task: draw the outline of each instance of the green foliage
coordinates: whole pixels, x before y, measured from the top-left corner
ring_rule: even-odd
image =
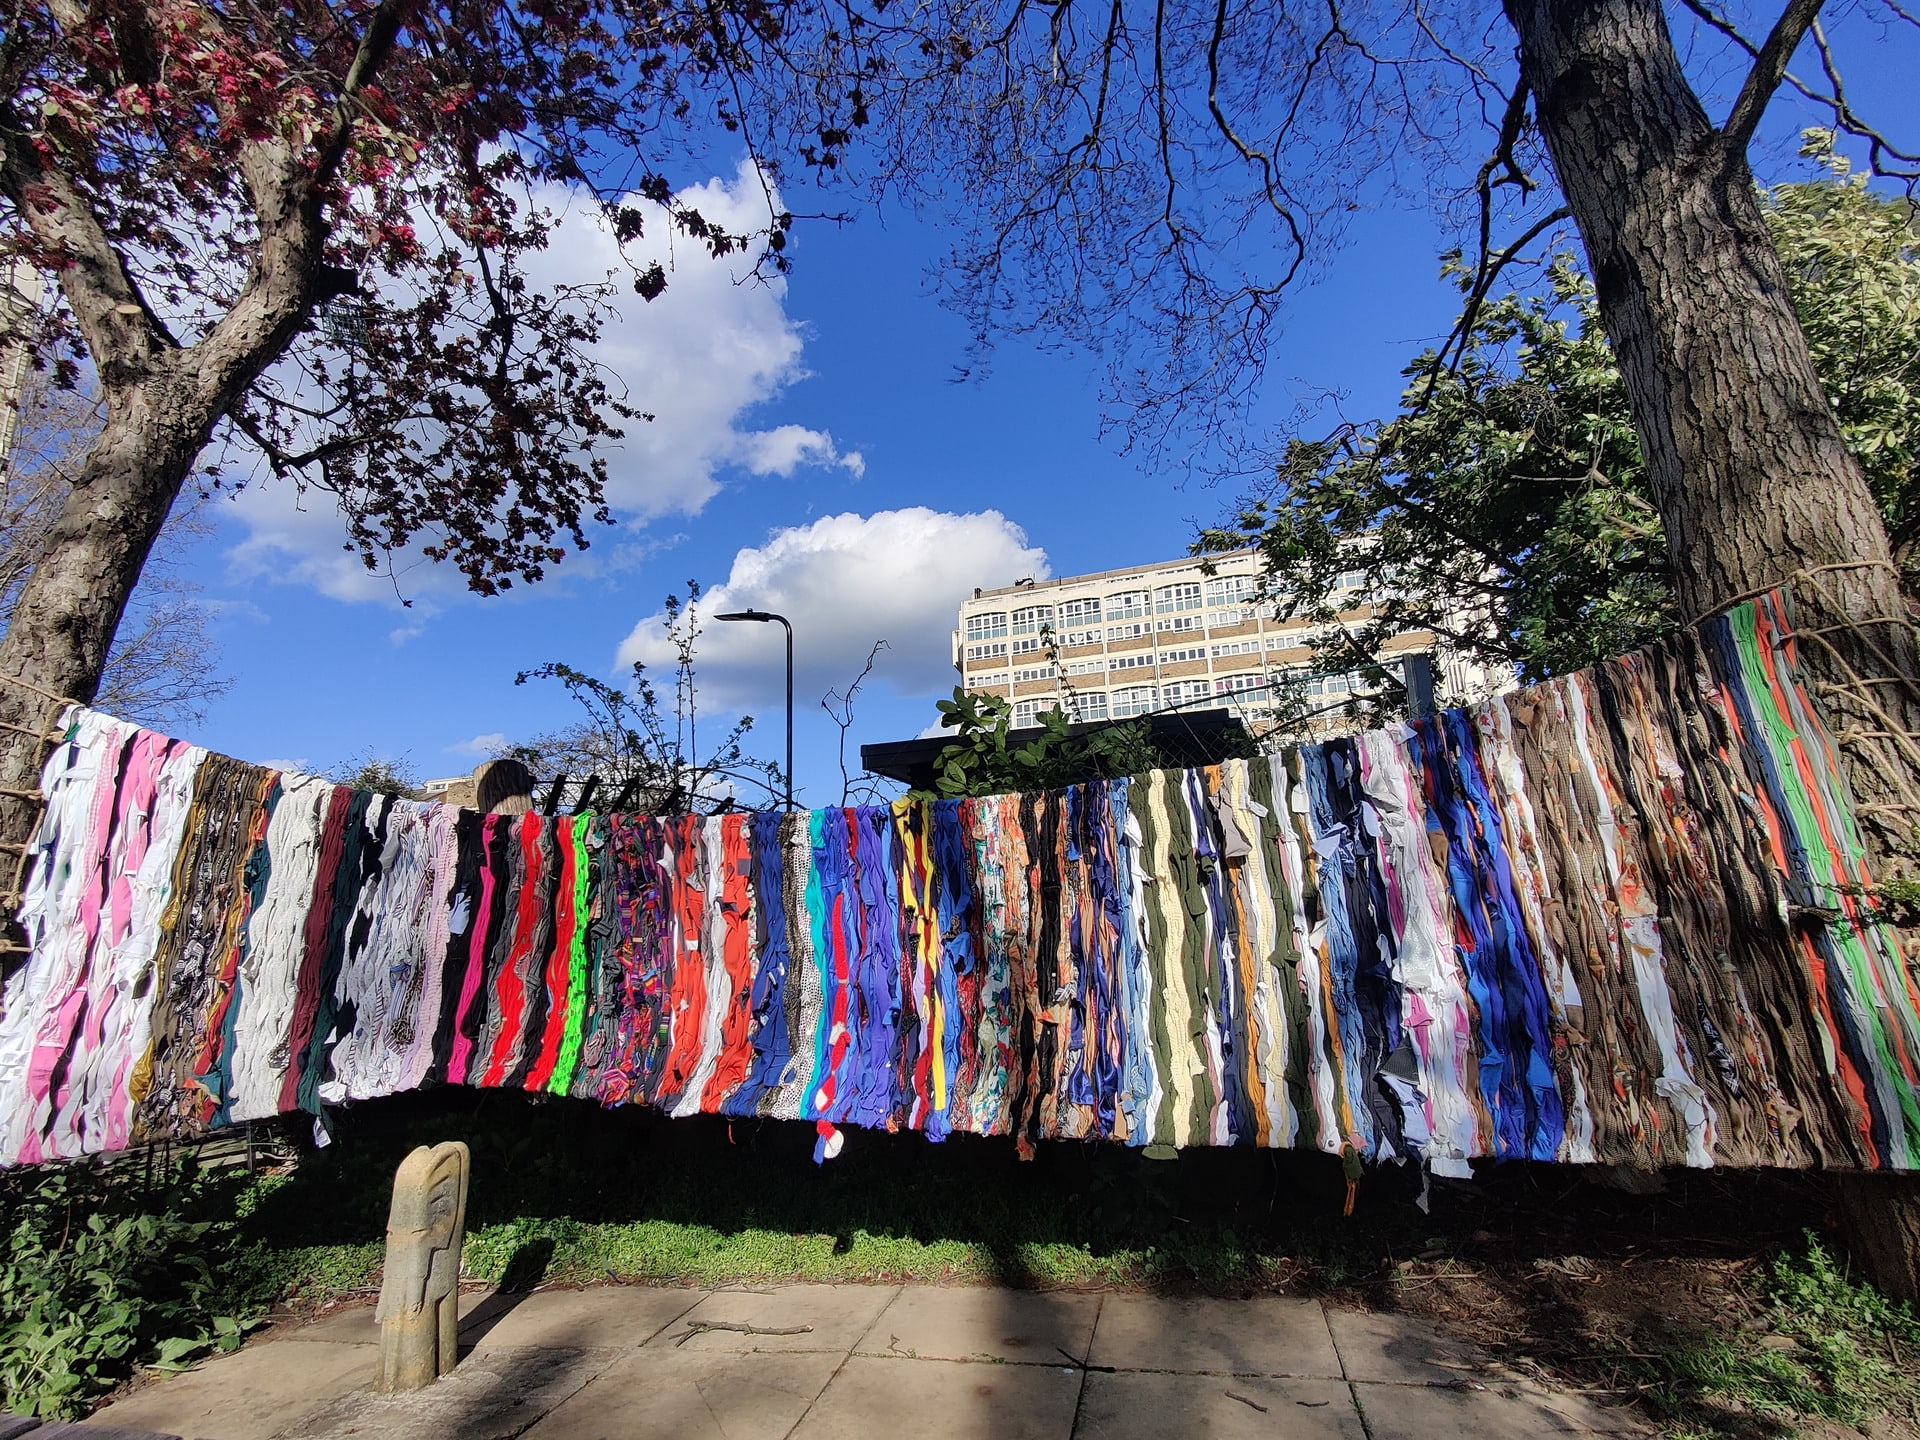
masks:
[[[1011,704],[1001,696],[955,688],[952,699],[937,702],[941,725],[956,732],[938,758],[935,790],[922,798],[951,798],[1053,789],[1095,778],[1110,778],[1143,772],[1163,763],[1143,722],[1099,726],[1076,733],[1066,714],[1057,706],[1037,716],[1035,726],[1013,730]]]
[[[354,789],[367,790],[400,798],[416,798],[420,778],[411,762],[405,756],[398,759],[377,755],[370,750],[338,767],[329,777],[337,783]]]
[[[4,1224],[6,1252],[0,1259],[0,1408],[46,1417],[74,1417],[140,1364],[175,1367],[209,1350],[235,1348],[252,1321],[252,1307],[235,1301],[232,1230],[216,1223],[219,1185],[186,1168],[149,1186],[130,1173],[72,1165],[8,1175],[0,1184],[0,1224]]]
[[[1769,1344],[1745,1332],[1674,1337],[1670,1342],[1638,1347],[1637,1364],[1650,1372],[1651,1396],[1663,1411],[1703,1435],[1726,1433],[1715,1422],[1730,1402],[1742,1412],[1783,1420],[1816,1417],[1857,1425],[1882,1414],[1920,1420],[1920,1381],[1911,1359],[1920,1349],[1920,1324],[1909,1307],[1891,1301],[1872,1287],[1850,1281],[1811,1231],[1804,1234],[1804,1252],[1782,1252],[1768,1263],[1759,1289],[1768,1304]]]
[[[1257,543],[1265,553],[1274,598],[1283,612],[1310,614],[1328,630],[1316,646],[1317,667],[1330,673],[1366,666],[1401,629],[1430,629],[1489,666],[1517,666],[1529,680],[1574,669],[1642,644],[1676,621],[1665,536],[1651,497],[1627,400],[1588,278],[1564,255],[1549,264],[1539,293],[1496,295],[1480,307],[1451,369],[1429,351],[1410,364],[1402,412],[1390,421],[1346,428],[1329,439],[1289,443],[1269,490],[1251,498],[1233,524],[1204,534],[1199,548],[1218,551]],[[1846,439],[1870,478],[1904,567],[1920,565],[1920,233],[1911,205],[1877,196],[1814,131],[1805,152],[1826,168],[1825,179],[1777,187],[1765,197],[1766,218],[1787,270],[1793,300]],[[1340,575],[1358,568],[1375,609],[1367,618],[1344,617]],[[1466,293],[1473,277],[1455,253],[1442,271]]]
[[[699,582],[689,580],[685,598],[672,591],[664,599],[665,635],[675,652],[671,700],[663,700],[642,662],[633,663],[629,687],[615,686],[560,661],[516,674],[517,686],[532,680],[558,680],[580,708],[580,721],[513,746],[509,752],[545,780],[565,774],[575,780],[598,779],[594,803],[604,808],[623,798],[626,810],[661,815],[730,810],[741,803],[751,806],[783,792],[780,766],[750,757],[743,743],[755,724],[751,716],[741,717],[700,752],[695,660],[703,628],[699,608],[702,592]]]
[[[1850,448],[1863,467],[1886,520],[1898,560],[1911,579],[1920,560],[1920,378],[1920,219],[1910,201],[1890,201],[1869,190],[1865,175],[1852,175],[1847,161],[1833,152],[1831,132],[1809,131],[1802,153],[1826,168],[1828,181],[1776,187],[1767,197],[1767,221],[1789,276],[1796,308],[1816,364]]]

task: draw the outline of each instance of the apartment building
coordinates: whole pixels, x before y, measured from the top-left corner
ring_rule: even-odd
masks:
[[[1057,705],[1078,721],[1096,721],[1183,710],[1227,708],[1244,720],[1256,721],[1269,705],[1274,676],[1310,670],[1316,627],[1302,616],[1276,617],[1259,601],[1260,552],[1248,549],[1207,559],[1186,558],[1126,569],[978,590],[961,604],[952,655],[965,689],[1002,695],[1013,703],[1015,727],[1032,725],[1037,715]],[[1463,696],[1491,692],[1499,683],[1484,670],[1443,652],[1434,634],[1411,630],[1389,641],[1383,659],[1430,655],[1442,693]],[[1331,710],[1367,683],[1357,674],[1309,677],[1308,699]],[[1360,623],[1372,613],[1357,570],[1342,576],[1342,623]]]
[[[31,357],[26,342],[15,332],[39,302],[44,288],[44,275],[26,260],[18,259],[0,263],[0,486],[4,483],[19,429],[21,399]]]

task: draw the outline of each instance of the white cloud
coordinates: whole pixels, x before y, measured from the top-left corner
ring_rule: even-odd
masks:
[[[554,187],[537,198],[561,218],[546,250],[526,260],[529,282],[544,288],[614,277],[613,310],[592,353],[634,407],[657,418],[624,421],[625,438],[605,445],[608,502],[618,518],[631,522],[700,511],[720,487],[727,469],[787,478],[803,467],[840,467],[859,477],[866,465],[859,451],[843,451],[828,431],[792,423],[755,429],[750,414],[804,376],[802,328],[786,313],[784,277],[755,278],[758,251],[715,259],[698,242],[670,233],[663,208],[633,196],[627,202],[646,215],[645,236],[627,247],[627,259],[642,267],[657,260],[667,273],[667,289],[650,303],[632,291],[629,269],[597,209]],[[268,481],[244,489],[235,503],[249,536],[230,553],[236,579],[269,578],[306,583],[337,599],[369,600],[464,591],[464,579],[450,566],[429,566],[409,556],[396,557],[399,579],[368,573],[356,557],[342,550],[343,526],[328,496],[317,492],[303,502],[289,485]],[[717,177],[676,197],[735,235],[765,226],[767,202],[753,167],[744,163],[730,181]],[[561,573],[584,569],[590,557],[572,557]],[[595,552],[613,540],[602,534]]]
[[[503,732],[493,732],[474,736],[467,740],[444,746],[445,753],[485,759],[496,755],[507,747],[508,738]]]
[[[627,422],[625,438],[609,451],[609,499],[617,510],[636,517],[697,512],[719,487],[718,471],[734,463],[756,474],[791,475],[799,465],[843,465],[858,476],[865,466],[858,452],[843,455],[830,433],[793,424],[757,431],[747,422],[749,412],[804,376],[802,329],[785,313],[786,280],[752,276],[760,251],[714,260],[697,241],[671,236],[663,208],[632,198],[647,219],[644,238],[628,247],[628,257],[642,266],[656,259],[667,272],[667,289],[651,303],[633,293],[614,240],[596,212],[577,206],[569,210],[550,247],[527,265],[533,282],[550,286],[617,271],[623,285],[615,300],[622,321],[607,327],[597,357],[626,384],[629,402],[657,418]],[[676,197],[734,235],[766,226],[768,203],[753,167],[744,161],[730,182],[717,177]],[[542,198],[557,211],[562,205],[557,192]]]
[[[741,435],[734,449],[735,458],[756,474],[774,474],[788,478],[800,464],[841,465],[859,478],[865,471],[864,457],[857,451],[841,454],[829,434],[789,423],[771,430]]]
[[[822,693],[852,681],[876,639],[889,641],[875,668],[875,680],[905,697],[944,695],[954,683],[949,641],[959,603],[972,589],[1050,575],[1045,551],[1030,546],[1023,531],[995,510],[965,515],[914,507],[863,515],[847,513],[775,532],[764,544],[737,552],[726,582],[708,591],[702,602],[703,617],[738,609],[762,609],[785,615],[795,627],[796,705],[810,708]],[[784,681],[783,635],[778,626],[705,620],[696,663],[702,704],[716,710],[735,710],[779,703]],[[662,612],[641,620],[619,648],[619,665],[642,661],[653,671],[669,671],[675,659]]]

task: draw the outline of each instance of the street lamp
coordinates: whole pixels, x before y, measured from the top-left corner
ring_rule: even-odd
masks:
[[[794,810],[794,720],[793,697],[794,670],[793,647],[793,628],[785,616],[756,609],[719,614],[715,618],[720,621],[733,622],[778,622],[785,628],[786,637],[786,806],[789,811]]]

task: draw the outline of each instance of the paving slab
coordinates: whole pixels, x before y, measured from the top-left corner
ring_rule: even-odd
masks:
[[[526,1433],[524,1440],[736,1440],[783,1440],[832,1378],[843,1357],[833,1353],[703,1353],[652,1349],[625,1354]]]
[[[321,1342],[378,1345],[380,1328],[375,1316],[376,1304],[368,1303],[344,1307],[306,1323],[277,1322],[274,1327],[263,1339],[275,1343],[280,1341]]]
[[[371,1385],[378,1369],[377,1347],[321,1341],[301,1343],[266,1341],[253,1343],[232,1354],[214,1357],[193,1371],[156,1380],[96,1413],[91,1419],[101,1424],[173,1433],[199,1440],[267,1440],[296,1418],[331,1401],[342,1392]]]
[[[481,1333],[475,1343],[475,1353],[508,1347],[530,1347],[569,1349],[620,1349],[640,1347],[707,1297],[707,1291],[645,1286],[598,1286],[580,1290],[560,1289],[541,1291],[522,1297]]]
[[[453,1371],[421,1389],[388,1397],[361,1390],[341,1395],[335,1401],[277,1432],[275,1440],[460,1440],[510,1440],[577,1393],[622,1355],[619,1350],[568,1350],[532,1347],[475,1352]]]
[[[1634,1417],[1583,1403],[1586,1397],[1558,1395],[1518,1386],[1375,1384],[1360,1382],[1352,1386],[1373,1440],[1525,1440],[1554,1435],[1644,1435],[1652,1433]]]
[[[1430,1383],[1443,1384],[1467,1379],[1510,1378],[1512,1374],[1472,1343],[1405,1316],[1327,1308],[1326,1319],[1347,1378],[1356,1381],[1421,1385]]]
[[[762,1290],[728,1289],[710,1293],[649,1343],[654,1347],[701,1352],[726,1351],[734,1353],[820,1351],[846,1354],[863,1338],[900,1291],[899,1287],[791,1285]],[[702,1330],[707,1325],[745,1328]],[[799,1333],[767,1333],[785,1330]]]
[[[1173,1433],[1227,1440],[1367,1440],[1349,1386],[1339,1380],[1149,1373],[1101,1374],[1089,1373],[1073,1440],[1155,1440]],[[1374,1440],[1386,1440],[1376,1430]]]
[[[1319,1303],[1285,1296],[1233,1300],[1111,1295],[1104,1298],[1088,1363],[1117,1369],[1328,1378],[1341,1379],[1343,1371]]]
[[[1069,1440],[1081,1386],[1081,1372],[1069,1366],[1008,1365],[858,1356],[847,1359],[794,1431],[793,1440],[946,1440],[956,1437],[990,1437],[994,1440]]]
[[[985,1287],[909,1287],[888,1307],[855,1349],[856,1353],[952,1360],[970,1360],[1060,1365],[1065,1357],[1083,1363],[1087,1358],[1101,1302],[1099,1295],[1019,1291]]]

